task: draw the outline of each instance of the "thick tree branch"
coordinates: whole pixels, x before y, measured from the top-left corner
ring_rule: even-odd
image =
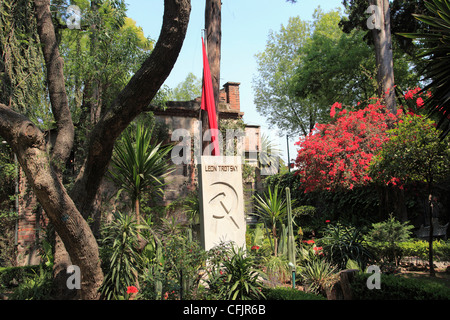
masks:
[[[74,137],[74,127],[69,107],[68,100],[65,88],[65,80],[63,72],[64,61],[60,55],[54,27],[52,20],[50,9],[50,0],[35,0],[35,13],[39,38],[42,45],[42,49],[47,71],[47,78],[49,94],[52,108],[52,112],[56,122],[57,130],[57,136],[53,147],[52,156],[54,161],[57,165],[55,168],[60,175],[62,169],[70,154],[73,147]]]
[[[91,133],[87,158],[78,176],[71,194],[78,208],[85,217],[89,215],[102,178],[106,172],[112,153],[115,140],[134,118],[146,109],[170,73],[179,55],[186,33],[191,9],[190,0],[165,0],[165,5],[163,23],[159,39],[151,55],[133,77],[112,104],[108,111],[104,114]]]
[[[98,294],[96,289],[102,284],[103,276],[100,266],[97,242],[92,233],[89,226],[76,207],[74,203],[67,193],[60,179],[50,164],[50,159],[47,152],[44,134],[26,117],[17,113],[7,106],[0,104],[0,134],[9,144],[17,156],[19,162],[26,174],[27,178],[46,214],[61,238],[74,264],[80,267],[82,279],[82,298],[87,299],[97,298]]]

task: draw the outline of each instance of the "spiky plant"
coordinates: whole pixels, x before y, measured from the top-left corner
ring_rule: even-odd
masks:
[[[164,146],[160,143],[154,143],[152,140],[152,131],[141,122],[138,121],[135,128],[131,127],[124,132],[122,137],[115,146],[113,156],[111,160],[112,168],[109,172],[112,180],[120,187],[120,191],[125,191],[132,198],[138,225],[140,222],[140,201],[144,192],[157,193],[162,194],[164,185],[163,178],[173,170],[173,165],[168,161],[167,157],[173,146]]]
[[[450,31],[450,0],[431,0],[424,3],[430,15],[417,14],[413,14],[414,17],[427,25],[429,29],[425,32],[419,33],[401,33],[404,37],[412,38],[421,42],[424,47],[417,57],[426,60],[426,65],[424,71],[425,79],[428,84],[421,90],[425,92],[432,89],[432,95],[425,102],[431,114],[439,114],[441,118],[437,126],[443,130],[442,136],[446,136],[450,131]]]

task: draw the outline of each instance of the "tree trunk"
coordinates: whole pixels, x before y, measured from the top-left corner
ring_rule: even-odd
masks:
[[[88,105],[90,109],[90,116],[91,124],[94,125],[99,122],[102,111],[101,91],[100,78],[99,80],[100,74],[96,73],[89,85],[90,89],[90,97]],[[99,7],[98,0],[91,0],[91,10],[95,17],[94,21],[90,27],[91,32],[90,39],[90,56],[95,57],[98,50],[98,31],[97,18]]]
[[[32,188],[70,256],[72,263],[81,269],[81,299],[91,300],[100,298],[98,290],[104,278],[100,264],[97,242],[89,226],[84,218],[89,215],[103,176],[107,169],[112,153],[115,140],[135,117],[147,109],[151,101],[171,71],[178,57],[186,34],[191,9],[190,0],[165,0],[165,6],[162,30],[158,41],[151,55],[132,78],[91,132],[86,160],[74,185],[70,197],[62,183],[61,175],[65,162],[73,147],[73,124],[67,102],[63,72],[63,62],[59,54],[50,12],[50,0],[35,0],[36,17],[47,69],[49,93],[57,129],[57,137],[52,151],[53,157],[49,157],[44,134],[27,118],[0,103],[0,134],[8,143],[16,154],[19,162],[23,169]]]
[[[207,52],[210,68],[216,108],[216,114],[219,114],[218,106],[219,102],[220,80],[221,47],[221,0],[206,0],[205,13],[205,26],[206,32]]]
[[[277,257],[278,255],[278,241],[276,229],[276,226],[275,223],[272,229],[272,233],[274,241],[274,256]]]
[[[389,0],[370,0],[369,3],[378,7],[380,15],[375,16],[380,19],[379,23],[380,29],[374,28],[372,31],[375,47],[377,70],[377,74],[378,90],[379,96],[384,98],[387,107],[392,113],[396,113],[395,89],[394,84],[393,53],[391,36],[390,15]]]
[[[49,0],[35,0],[35,14],[39,38],[42,44],[42,50],[47,71],[47,81],[52,110],[56,124],[56,135],[55,142],[51,149],[52,159],[51,164],[59,180],[62,181],[66,163],[73,147],[74,139],[74,128],[65,87],[65,80],[63,72],[63,60],[59,53],[57,36],[53,24],[51,16]],[[71,296],[71,291],[66,287],[67,273],[67,267],[71,264],[71,260],[59,235],[55,231],[55,242],[54,265],[53,273],[56,290],[56,295],[60,298],[67,298]]]
[[[220,129],[219,118],[219,110],[218,110],[220,86],[220,72],[221,50],[221,0],[206,0],[205,11],[205,23],[206,35],[205,44],[207,47],[207,54],[210,67],[214,97],[217,121],[218,125]],[[209,128],[208,113],[204,110],[201,111],[202,129],[203,135]],[[203,143],[203,149],[209,145],[207,141]]]
[[[97,243],[87,223],[80,214],[72,200],[68,195],[61,181],[50,164],[51,162],[48,156],[44,134],[31,122],[25,117],[15,112],[4,105],[0,105],[0,135],[6,139],[16,154],[19,162],[23,169],[39,201],[58,234],[61,238],[71,258],[73,264],[81,268],[81,299],[95,299],[99,297],[97,291],[103,280],[103,275],[101,270]]]
[[[429,222],[430,226],[429,233],[429,259],[430,275],[431,277],[435,277],[434,263],[433,258],[433,232],[434,234],[433,225],[433,207],[431,189],[429,186],[429,210],[430,208],[429,217]]]

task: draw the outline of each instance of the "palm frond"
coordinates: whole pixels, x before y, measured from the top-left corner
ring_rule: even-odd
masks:
[[[432,91],[432,96],[425,100],[425,105],[429,111],[429,115],[438,114],[440,118],[438,124],[438,128],[442,129],[441,137],[445,137],[450,131],[450,0],[430,0],[425,3],[430,15],[414,15],[415,18],[421,21],[430,27],[427,32],[419,33],[400,34],[400,35],[417,40],[424,44],[425,48],[423,48],[418,57],[425,60],[427,63],[423,71],[425,79],[428,83],[422,90],[423,92]]]

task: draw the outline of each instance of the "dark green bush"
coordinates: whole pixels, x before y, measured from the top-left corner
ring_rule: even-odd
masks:
[[[327,259],[333,264],[341,269],[345,269],[348,262],[350,260],[357,262],[359,266],[365,266],[372,257],[372,253],[369,249],[364,237],[363,231],[350,225],[344,225],[340,223],[329,223],[323,233],[323,238],[317,240],[318,245],[323,247],[323,250]]]
[[[32,277],[39,272],[40,267],[41,266],[38,265],[34,266],[12,267],[0,268],[0,288],[4,287],[5,288],[9,288],[13,286],[13,283],[21,283],[26,278]]]
[[[403,256],[408,256],[417,257],[426,260],[428,259],[429,251],[429,245],[428,241],[424,240],[419,240],[414,240],[409,241],[405,242],[398,243],[399,248],[403,251]],[[438,240],[433,240],[433,249],[434,259],[437,261],[450,261],[450,241]]]
[[[419,279],[409,279],[398,276],[381,274],[381,289],[367,289],[367,280],[370,274],[357,274],[351,284],[353,296],[353,299],[358,300],[450,300],[450,289],[443,284],[431,282]]]
[[[311,293],[307,293],[293,288],[278,287],[276,288],[265,288],[263,291],[265,295],[267,300],[327,300],[325,297]]]

